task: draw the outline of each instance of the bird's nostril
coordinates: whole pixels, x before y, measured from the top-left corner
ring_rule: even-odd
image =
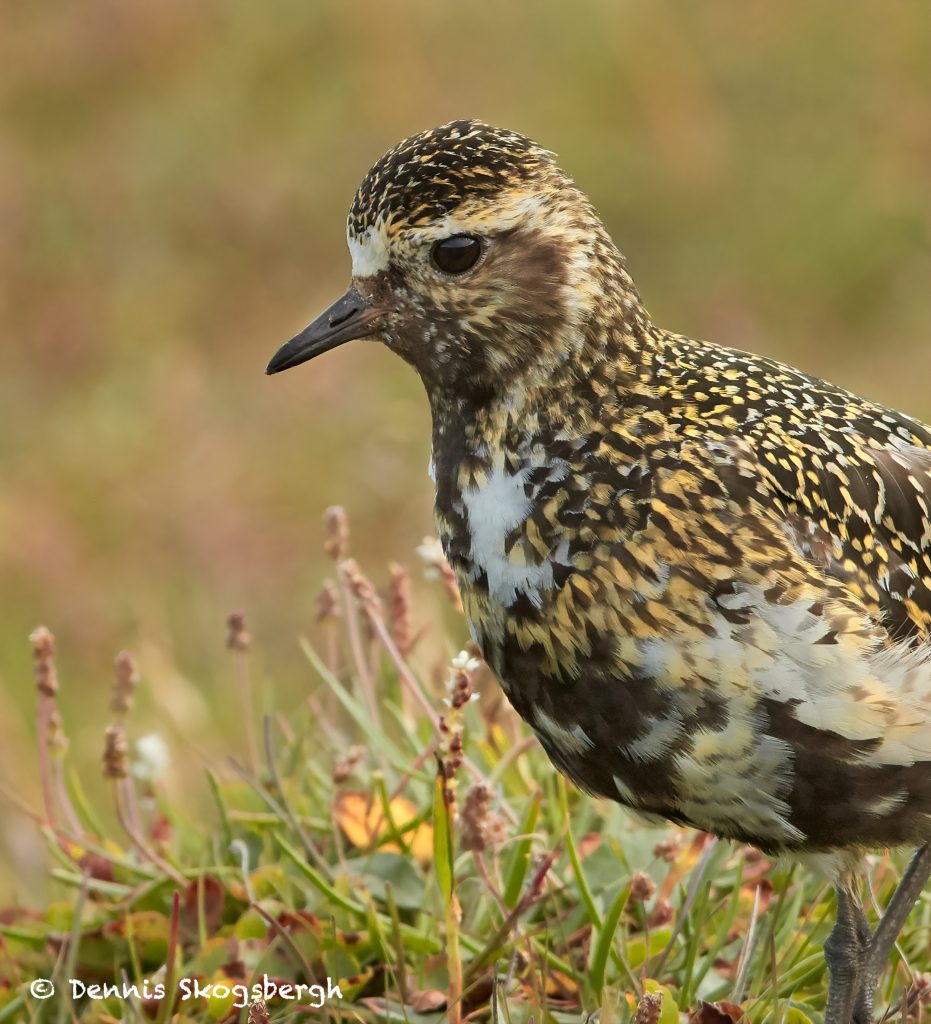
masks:
[[[354,309],[345,309],[345,310],[331,314],[329,318],[329,324],[331,327],[335,327],[339,326],[351,318],[351,317],[355,311]]]
[[[362,304],[355,296],[348,296],[338,303],[329,315],[328,322],[330,328],[336,328],[342,325],[361,312]]]

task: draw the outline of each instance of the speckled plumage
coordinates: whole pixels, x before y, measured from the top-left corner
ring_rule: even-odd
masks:
[[[923,646],[931,619],[931,429],[779,363],[667,333],[651,324],[618,253],[588,203],[543,151],[516,134],[463,123],[425,133],[399,145],[376,164],[357,193],[348,224],[352,239],[379,237],[390,260],[365,285],[378,305],[403,305],[380,293],[406,291],[408,329],[396,329],[395,345],[424,375],[433,406],[438,528],[477,640],[519,713],[532,725],[555,763],[585,787],[638,809],[775,850],[824,850],[916,842],[931,835],[931,659]],[[461,230],[489,235],[500,248],[464,283],[428,280],[408,254],[436,235]],[[532,311],[511,310],[523,297]]]
[[[636,809],[779,852],[833,852],[848,871],[864,848],[927,842],[931,826],[931,427],[777,362],[668,333],[650,321],[622,258],[585,196],[542,149],[522,137],[475,122],[456,122],[405,141],[377,163],[356,194],[348,224],[356,291],[374,319],[370,331],[417,368],[431,401],[438,533],[457,577],[473,634],[512,702],[558,767],[587,789]],[[429,262],[432,244],[460,232],[483,239],[484,259],[463,276],[443,275]]]
[[[536,730],[552,759],[583,786],[635,808],[774,850],[849,848],[917,842],[931,835],[931,667],[927,652],[928,538],[901,528],[927,519],[931,435],[925,427],[769,362],[644,328],[635,367],[618,354],[584,382],[543,397],[532,414],[497,416],[485,409],[435,425],[439,528],[477,639],[516,708]],[[492,558],[478,550],[469,507],[489,484],[501,493],[501,478],[522,482],[513,522],[503,517]],[[514,592],[499,582],[508,576],[494,558],[511,567]]]

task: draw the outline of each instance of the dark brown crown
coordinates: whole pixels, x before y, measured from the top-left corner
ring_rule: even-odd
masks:
[[[552,155],[518,133],[493,127],[476,120],[459,120],[415,135],[401,142],[377,161],[358,188],[349,215],[349,230],[355,236],[362,235],[373,223],[403,220],[407,224],[423,223],[454,210],[464,199],[497,193],[502,187],[527,181],[544,167],[552,167]]]

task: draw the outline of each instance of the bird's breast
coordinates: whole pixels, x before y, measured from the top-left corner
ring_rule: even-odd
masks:
[[[510,608],[520,597],[541,608],[547,593],[554,587],[554,567],[567,564],[566,540],[559,529],[541,530],[537,524],[543,484],[560,484],[569,472],[565,463],[556,463],[535,477],[531,466],[524,466],[511,473],[505,466],[493,466],[475,485],[461,492],[461,506],[468,535],[469,578],[473,581],[481,581],[490,601],[504,609]]]
[[[558,453],[544,444],[529,440],[515,449],[480,447],[451,464],[438,465],[436,510],[438,530],[451,565],[456,572],[471,621],[480,630],[503,620],[513,609],[541,614],[571,568],[573,533],[572,507],[581,515],[585,502],[589,476],[566,456],[571,454],[564,444]]]

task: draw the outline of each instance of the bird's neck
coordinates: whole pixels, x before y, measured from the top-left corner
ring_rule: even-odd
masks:
[[[503,650],[504,620],[518,606],[528,614],[545,615],[555,578],[553,565],[564,564],[566,545],[571,543],[569,520],[552,522],[544,511],[552,501],[559,507],[584,504],[587,482],[595,479],[605,458],[639,460],[646,418],[661,416],[654,384],[658,352],[647,338],[618,330],[600,346],[601,358],[591,360],[580,373],[578,362],[543,382],[481,397],[434,393],[431,397],[433,417],[433,473],[436,486],[436,528],[448,561],[455,572],[474,637],[494,667]]]
[[[627,416],[637,416],[644,407],[652,406],[657,332],[645,317],[643,323],[618,323],[598,327],[599,342],[583,345],[578,358],[564,363],[545,376],[511,381],[506,389],[465,394],[435,389],[430,395],[433,429],[433,463],[437,484],[465,481],[472,470],[486,470],[539,444],[554,452],[566,443],[574,443],[604,429],[609,424]]]

